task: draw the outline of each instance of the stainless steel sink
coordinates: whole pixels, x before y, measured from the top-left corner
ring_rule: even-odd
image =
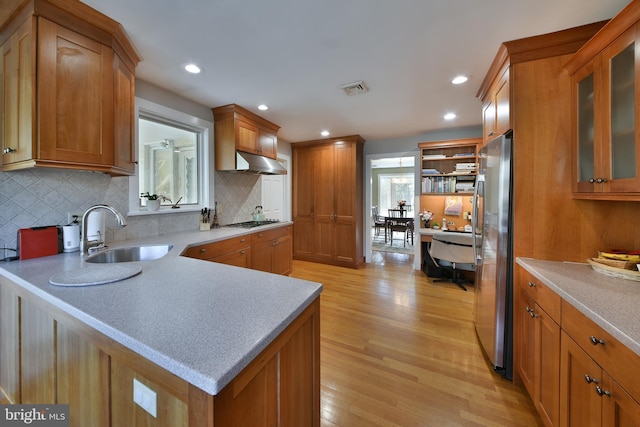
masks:
[[[144,261],[155,260],[163,257],[172,249],[173,245],[167,244],[163,245],[151,245],[124,247],[105,250],[87,257],[85,261],[89,263],[113,263],[137,261]]]

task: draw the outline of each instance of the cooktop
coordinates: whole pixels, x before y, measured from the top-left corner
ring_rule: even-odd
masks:
[[[229,224],[226,226],[231,227],[250,228],[276,223],[280,221],[278,220],[272,220],[266,219],[268,220],[260,221],[249,221]]]

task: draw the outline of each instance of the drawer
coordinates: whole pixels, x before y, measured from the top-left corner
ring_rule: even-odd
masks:
[[[640,401],[640,357],[570,304],[562,300],[562,329],[599,365],[613,377],[635,399]]]
[[[265,241],[269,241],[274,240],[291,233],[291,226],[284,226],[286,227],[281,227],[257,232],[251,235],[251,241],[252,245],[254,245]]]
[[[518,284],[524,292],[532,298],[556,323],[560,324],[561,314],[561,297],[539,280],[523,268],[519,266]]]
[[[221,255],[239,250],[250,246],[250,236],[245,235],[236,237],[216,242],[191,247],[186,249],[183,255],[188,257],[207,260]]]

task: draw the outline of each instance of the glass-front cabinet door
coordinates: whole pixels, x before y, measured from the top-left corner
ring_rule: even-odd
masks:
[[[598,99],[600,95],[596,90],[596,85],[600,83],[599,64],[599,57],[598,57],[577,71],[573,78],[574,84],[575,113],[576,120],[575,129],[577,142],[574,147],[574,172],[572,176],[576,177],[574,182],[573,191],[579,193],[589,193],[594,191],[597,167],[596,160],[600,154],[598,147],[600,143],[600,132],[599,125],[596,121],[596,115],[595,111]]]
[[[640,70],[639,61],[640,57],[638,53],[640,46],[637,37],[638,32],[636,28],[632,28],[620,37],[602,52],[603,75],[605,84],[604,89],[605,110],[603,115],[604,121],[604,141],[602,164],[603,169],[602,174],[608,179],[608,183],[604,187],[604,191],[613,192],[640,192],[640,167],[638,143],[640,130],[638,117],[639,111],[638,104],[640,91],[638,78]]]
[[[638,27],[634,27],[624,33],[604,49],[592,60],[577,70],[572,78],[574,102],[574,130],[575,134],[574,153],[574,175],[573,191],[577,197],[625,200],[628,193],[640,193],[640,97],[640,43]]]

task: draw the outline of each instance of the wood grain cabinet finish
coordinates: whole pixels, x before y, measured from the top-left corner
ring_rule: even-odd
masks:
[[[293,250],[294,258],[354,268],[361,266],[364,262],[362,237],[363,227],[363,152],[364,140],[358,135],[348,137],[299,142],[292,145],[293,157]]]
[[[514,382],[524,384],[546,426],[640,426],[640,357],[551,290],[540,280],[518,266],[515,299],[514,323],[515,327],[514,368]]]
[[[35,166],[103,171],[115,175],[129,175],[134,173],[134,69],[140,58],[119,24],[83,4],[66,0],[53,2],[49,0],[34,0],[23,5],[0,33],[2,48],[2,131],[2,158],[0,166],[3,171],[27,168]]]
[[[511,126],[509,108],[510,104],[509,93],[509,68],[505,66],[501,71],[497,80],[490,88],[483,101],[482,111],[483,125],[483,138],[484,144],[488,142],[512,128]]]
[[[292,270],[292,226],[282,226],[208,244],[189,247],[183,252],[183,256],[263,271],[284,275],[289,275]]]
[[[269,121],[236,104],[223,105],[212,109],[215,124],[214,128],[215,142],[215,156],[216,170],[236,170],[236,150],[242,151],[267,157],[277,160],[277,134],[280,127]]]
[[[516,330],[515,359],[515,365],[516,375],[526,388],[546,426],[557,426],[559,418],[560,341],[560,323],[561,300],[559,296],[520,267],[517,272],[514,322]]]
[[[217,395],[212,396],[170,373],[30,293],[4,277],[0,277],[0,348],[3,356],[0,360],[0,401],[14,403],[68,403],[70,407],[69,425],[75,427],[93,426],[98,427],[186,427],[303,426],[320,427],[320,318],[319,297],[314,301],[270,344]],[[157,394],[157,416],[153,417],[133,402],[132,379],[138,380]]]
[[[289,275],[292,270],[292,226],[284,227],[258,232],[251,235],[251,242],[253,254],[251,266],[252,269],[284,275]]]
[[[632,2],[615,17],[595,36],[580,49],[565,67],[571,75],[572,93],[572,185],[574,198],[609,200],[640,200],[640,65],[640,55],[638,47],[640,42],[640,3]]]

